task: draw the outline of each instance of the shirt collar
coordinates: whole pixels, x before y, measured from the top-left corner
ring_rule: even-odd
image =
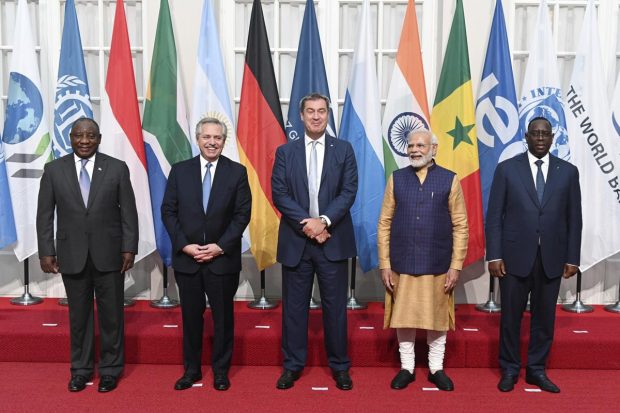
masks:
[[[82,159],[88,159],[88,160],[93,162],[93,164],[94,164],[96,156],[96,151],[91,157],[87,158],[81,158],[74,153],[74,163],[80,163]]]
[[[207,164],[210,163],[211,163],[212,167],[212,169],[213,171],[216,167],[219,160],[219,156],[215,161],[211,162],[208,161],[201,155],[199,155],[200,162],[201,166],[201,170],[205,169]]]
[[[304,136],[305,146],[307,147],[310,143],[314,141],[314,140],[309,137],[305,134]],[[321,137],[316,140],[318,142],[322,145],[325,146],[325,135],[324,133]]]
[[[542,160],[544,165],[549,165],[550,156],[548,152],[545,156],[541,157],[543,158],[538,158],[535,156],[528,150],[527,152],[528,158],[528,160],[531,165],[535,165],[535,162],[540,159],[541,160]]]

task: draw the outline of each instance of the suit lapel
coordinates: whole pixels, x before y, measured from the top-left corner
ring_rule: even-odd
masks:
[[[216,201],[217,203],[217,197],[212,195],[215,193],[222,193],[225,182],[228,175],[229,166],[228,159],[221,155],[218,159],[217,166],[213,178],[209,200],[207,208],[207,216],[209,211],[211,211],[213,206]]]
[[[294,167],[296,167],[299,174],[300,175],[306,192],[309,190],[308,183],[308,175],[307,171],[305,147],[305,138],[301,138],[295,142],[295,147],[293,153],[293,159]]]
[[[561,166],[557,159],[553,155],[549,155],[549,167],[547,173],[547,178],[545,184],[545,190],[543,196],[543,200],[541,206],[543,208],[551,197],[555,189],[558,179]]]
[[[192,159],[188,176],[186,177],[188,186],[182,186],[185,188],[189,188],[194,196],[196,205],[200,205],[200,210],[204,211],[202,207],[202,175],[200,159],[201,154]]]
[[[77,175],[75,162],[75,158],[73,154],[69,154],[63,158],[63,169],[68,185],[71,189],[75,198],[78,199],[80,204],[84,205],[79,184]],[[86,208],[86,206],[83,207]]]
[[[539,205],[538,197],[532,175],[531,166],[530,168],[527,152],[519,156],[520,158],[518,164],[518,172],[529,196],[536,205]]]
[[[107,172],[107,159],[103,154],[97,153],[93,170],[87,208],[91,206],[95,198],[98,191],[102,184],[104,177]]]
[[[326,135],[325,142],[324,159],[321,177],[321,184],[320,189],[323,183],[326,178],[328,172],[329,166],[336,164],[333,160],[335,148],[334,143],[335,138],[330,136]]]

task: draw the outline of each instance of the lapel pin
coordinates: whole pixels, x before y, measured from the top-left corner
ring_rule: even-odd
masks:
[[[99,170],[97,171],[102,171],[102,168],[100,167],[96,168]]]

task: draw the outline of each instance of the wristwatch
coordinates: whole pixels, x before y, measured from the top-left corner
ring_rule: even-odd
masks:
[[[326,218],[322,216],[320,218],[321,222],[326,226],[324,227],[328,227],[328,222]]]

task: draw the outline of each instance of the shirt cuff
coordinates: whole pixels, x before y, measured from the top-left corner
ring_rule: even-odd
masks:
[[[327,227],[330,227],[331,225],[331,220],[325,215],[320,215],[319,218],[324,218],[327,222]]]

